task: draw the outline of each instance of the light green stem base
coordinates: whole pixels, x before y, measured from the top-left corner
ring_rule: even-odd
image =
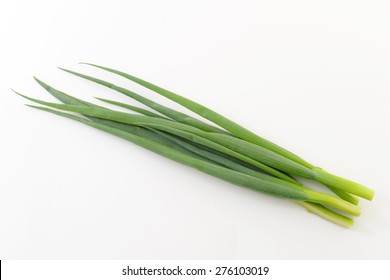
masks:
[[[374,190],[368,188],[362,185],[346,179],[340,177],[329,173],[319,168],[314,168],[313,171],[316,180],[326,185],[339,189],[366,199],[368,200],[372,200],[374,195]]]
[[[355,205],[358,205],[359,203],[359,198],[354,195],[351,194],[339,189],[328,185],[327,187],[333,192],[337,195],[344,200],[345,200]]]
[[[348,228],[352,227],[354,223],[353,219],[344,216],[334,212],[321,205],[315,203],[298,201],[300,202],[295,202],[305,208],[306,210],[323,218],[331,222],[340,226]]]
[[[309,196],[311,202],[314,202],[330,206],[345,212],[354,216],[359,216],[361,212],[361,211],[360,207],[344,200],[334,196],[327,194],[307,189],[303,191]]]

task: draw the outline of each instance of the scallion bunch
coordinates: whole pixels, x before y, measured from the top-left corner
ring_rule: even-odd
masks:
[[[200,104],[141,79],[117,70],[92,64],[86,64],[118,75],[149,89],[179,104],[213,123],[213,125],[157,103],[128,89],[120,87],[109,82],[62,68],[66,72],[117,91],[147,106],[155,112],[120,102],[99,98],[101,101],[128,109],[136,113],[127,113],[102,107],[66,94],[35,78],[39,84],[62,103],[51,103],[18,94],[31,101],[44,106],[29,105],[29,106],[77,121],[120,137],[161,155],[232,183],[277,197],[292,200],[309,211],[336,224],[346,227],[352,226],[353,222],[352,216],[360,216],[359,197],[372,201],[374,191],[355,182],[339,177],[311,164],[289,151],[263,138],[212,110]],[[312,190],[298,181],[299,177],[318,181],[332,191],[334,195]]]

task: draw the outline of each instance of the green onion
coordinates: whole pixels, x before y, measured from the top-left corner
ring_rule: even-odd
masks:
[[[303,201],[294,201],[299,205],[300,205],[309,211],[329,221],[341,226],[349,228],[353,225],[353,219],[343,216],[324,207],[319,204],[311,202]],[[208,158],[212,158],[214,162],[215,161],[220,163],[224,166],[229,167],[234,170],[250,175],[254,177],[258,177],[258,172],[255,172],[249,168],[243,169],[242,166],[232,161],[230,163],[224,158],[219,156],[215,157],[215,154],[209,153],[205,153],[205,151],[176,138],[163,133],[164,137],[168,137],[168,138],[189,150],[199,154]],[[83,119],[75,116],[57,111],[46,108],[34,106],[31,107],[46,111],[78,121],[85,123],[92,126],[90,123],[86,123]],[[159,139],[158,141],[154,140],[155,142],[159,142],[159,144],[162,144]],[[160,131],[158,134],[162,134]],[[108,132],[107,130],[104,131]]]
[[[197,114],[211,121],[244,140],[250,142],[274,152],[303,166],[300,170],[295,169],[295,171],[300,173],[298,175],[314,179],[331,187],[355,194],[368,200],[372,200],[374,195],[374,191],[362,185],[329,173],[320,168],[316,167],[294,154],[271,142],[257,135],[214,111],[198,103],[148,82],[139,78],[117,70],[93,64],[83,63],[92,66],[117,74],[130,80],[155,92],[183,106]],[[72,74],[79,75],[78,73],[66,70]],[[311,170],[311,172],[309,172],[303,168],[304,167]]]
[[[160,145],[159,144],[119,129],[86,120],[81,122],[108,132],[133,142],[176,161],[196,168],[206,173],[236,184],[256,189],[267,194],[290,199],[314,202],[331,206],[352,215],[360,216],[360,208],[357,206],[334,196],[307,189],[301,185],[295,184],[282,180],[275,182],[275,178],[269,176],[265,179],[256,178],[239,172],[224,168],[229,171],[224,175],[223,167],[217,166],[212,166],[207,161],[202,164],[194,158],[191,160],[183,153],[178,152],[173,149]],[[37,103],[62,110],[80,113],[85,115],[124,123],[135,124],[131,119],[141,119],[145,118],[164,122],[165,120],[143,116],[124,113],[98,107],[58,104],[42,101],[16,93],[27,99]],[[184,125],[168,121],[171,125]],[[141,144],[139,139],[143,139],[143,144]]]
[[[221,127],[217,127],[157,103],[129,90],[106,81],[65,69],[60,69],[72,74],[107,87],[130,97],[158,112],[159,114],[126,103],[100,98],[98,100],[130,110],[139,114],[133,114],[112,110],[74,97],[58,90],[35,78],[42,87],[64,104],[51,103],[19,94],[29,100],[48,107],[29,106],[74,120],[125,139],[161,155],[229,182],[277,197],[292,200],[310,212],[336,224],[346,227],[352,226],[354,220],[332,210],[333,209],[355,216],[361,215],[356,195],[371,200],[375,192],[359,184],[329,173],[307,162],[296,155],[257,135],[232,121],[202,105],[131,75],[106,67],[88,64],[122,76],[168,98]],[[340,197],[338,197],[310,189],[300,183],[291,175],[319,181]],[[81,117],[60,111],[66,111],[81,114]]]
[[[164,137],[169,139],[173,142],[177,143],[186,149],[191,151],[231,169],[256,177],[258,177],[258,172],[264,172],[263,170],[256,168],[256,172],[251,165],[245,166],[245,162],[239,161],[222,153],[209,149],[205,145],[201,148],[197,148],[195,143],[189,144],[189,143],[164,133]],[[344,227],[351,227],[353,224],[353,220],[332,211],[316,203],[299,201],[297,203],[309,211],[327,220]],[[101,119],[95,118],[89,118],[96,122],[108,125],[148,139],[180,151],[169,142],[167,142],[162,138],[150,133],[142,128]],[[36,81],[55,97],[66,104],[97,106],[90,103],[73,97],[53,88],[41,81],[35,78]],[[36,108],[47,111],[70,118],[75,119],[75,117],[71,115],[48,109],[47,108],[35,107]],[[108,102],[127,108],[126,104],[116,104],[116,102]],[[147,110],[138,110],[138,112],[145,114]],[[163,133],[159,131],[154,131],[161,135]],[[133,109],[132,107],[128,109]]]
[[[151,105],[152,104],[157,105],[166,109],[167,108],[156,103],[150,103],[153,101],[147,100],[150,102],[143,102],[143,98],[139,98],[139,95],[133,92],[123,88],[121,88],[111,83],[89,76],[80,73],[65,69],[59,68],[60,69],[67,72],[77,76],[91,81],[105,86],[122,93],[143,103],[147,105]],[[356,197],[340,189],[327,185],[327,187],[340,197],[356,205],[359,203],[359,199]],[[157,117],[151,112],[145,114],[135,107],[127,104],[122,103],[109,100],[103,99],[103,101],[138,112],[142,114]],[[166,110],[156,110],[164,114],[168,117],[172,117],[173,115],[177,115],[178,112],[170,109]],[[186,123],[185,118],[175,117],[175,120],[182,123]],[[196,126],[197,128],[204,129],[204,127],[200,126]],[[149,107],[154,108],[153,105]],[[187,122],[187,124],[192,124],[190,123]]]
[[[226,147],[243,155],[254,159],[259,162],[274,168],[307,178],[314,179],[315,177],[313,170],[322,171],[319,169],[310,169],[300,165],[297,163],[281,156],[273,152],[240,139],[219,133],[209,133],[187,125],[167,120],[145,116],[130,114],[98,107],[58,104],[46,102],[24,96],[26,98],[34,102],[54,108],[78,113],[89,116],[128,124],[145,126],[150,125],[159,125],[163,127],[168,127],[189,132]],[[344,184],[336,187],[342,188],[346,191],[364,197],[365,191],[364,187],[360,188],[356,187],[352,188]]]

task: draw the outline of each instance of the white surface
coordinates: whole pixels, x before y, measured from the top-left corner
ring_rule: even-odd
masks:
[[[390,259],[390,190],[388,182],[389,162],[390,22],[388,1],[111,1],[2,1],[0,5],[1,142],[0,149],[0,258],[56,258],[201,259]],[[10,92],[10,87],[29,95],[48,100],[54,100],[32,80],[32,74],[68,93],[90,100],[92,96],[110,97],[117,100],[128,100],[119,94],[60,72],[55,66],[66,67],[105,78],[172,106],[172,103],[125,80],[76,63],[80,61],[87,61],[124,70],[166,87],[208,106],[326,169],[374,188],[377,194],[373,202],[362,201],[362,213],[352,230],[343,229],[306,212],[294,204],[237,187],[168,160],[122,140],[68,120],[24,107],[25,101]]]

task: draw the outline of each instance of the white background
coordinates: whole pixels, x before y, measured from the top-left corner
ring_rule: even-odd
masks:
[[[0,258],[55,259],[336,259],[390,259],[390,187],[388,182],[390,149],[389,123],[390,119],[390,5],[386,1],[87,1],[0,1],[0,81],[1,99],[0,122]],[[373,202],[361,201],[362,213],[351,230],[341,228],[306,212],[295,204],[249,191],[224,182],[151,153],[130,143],[77,123],[22,106],[27,102],[11,92],[10,87],[28,95],[54,101],[32,78],[32,74],[63,91],[91,101],[94,95],[129,102],[120,94],[68,75],[54,67],[61,66],[103,78],[135,90],[164,104],[179,108],[170,102],[123,79],[79,64],[81,60],[120,69],[161,85],[208,106],[329,171],[360,182],[377,190]]]

